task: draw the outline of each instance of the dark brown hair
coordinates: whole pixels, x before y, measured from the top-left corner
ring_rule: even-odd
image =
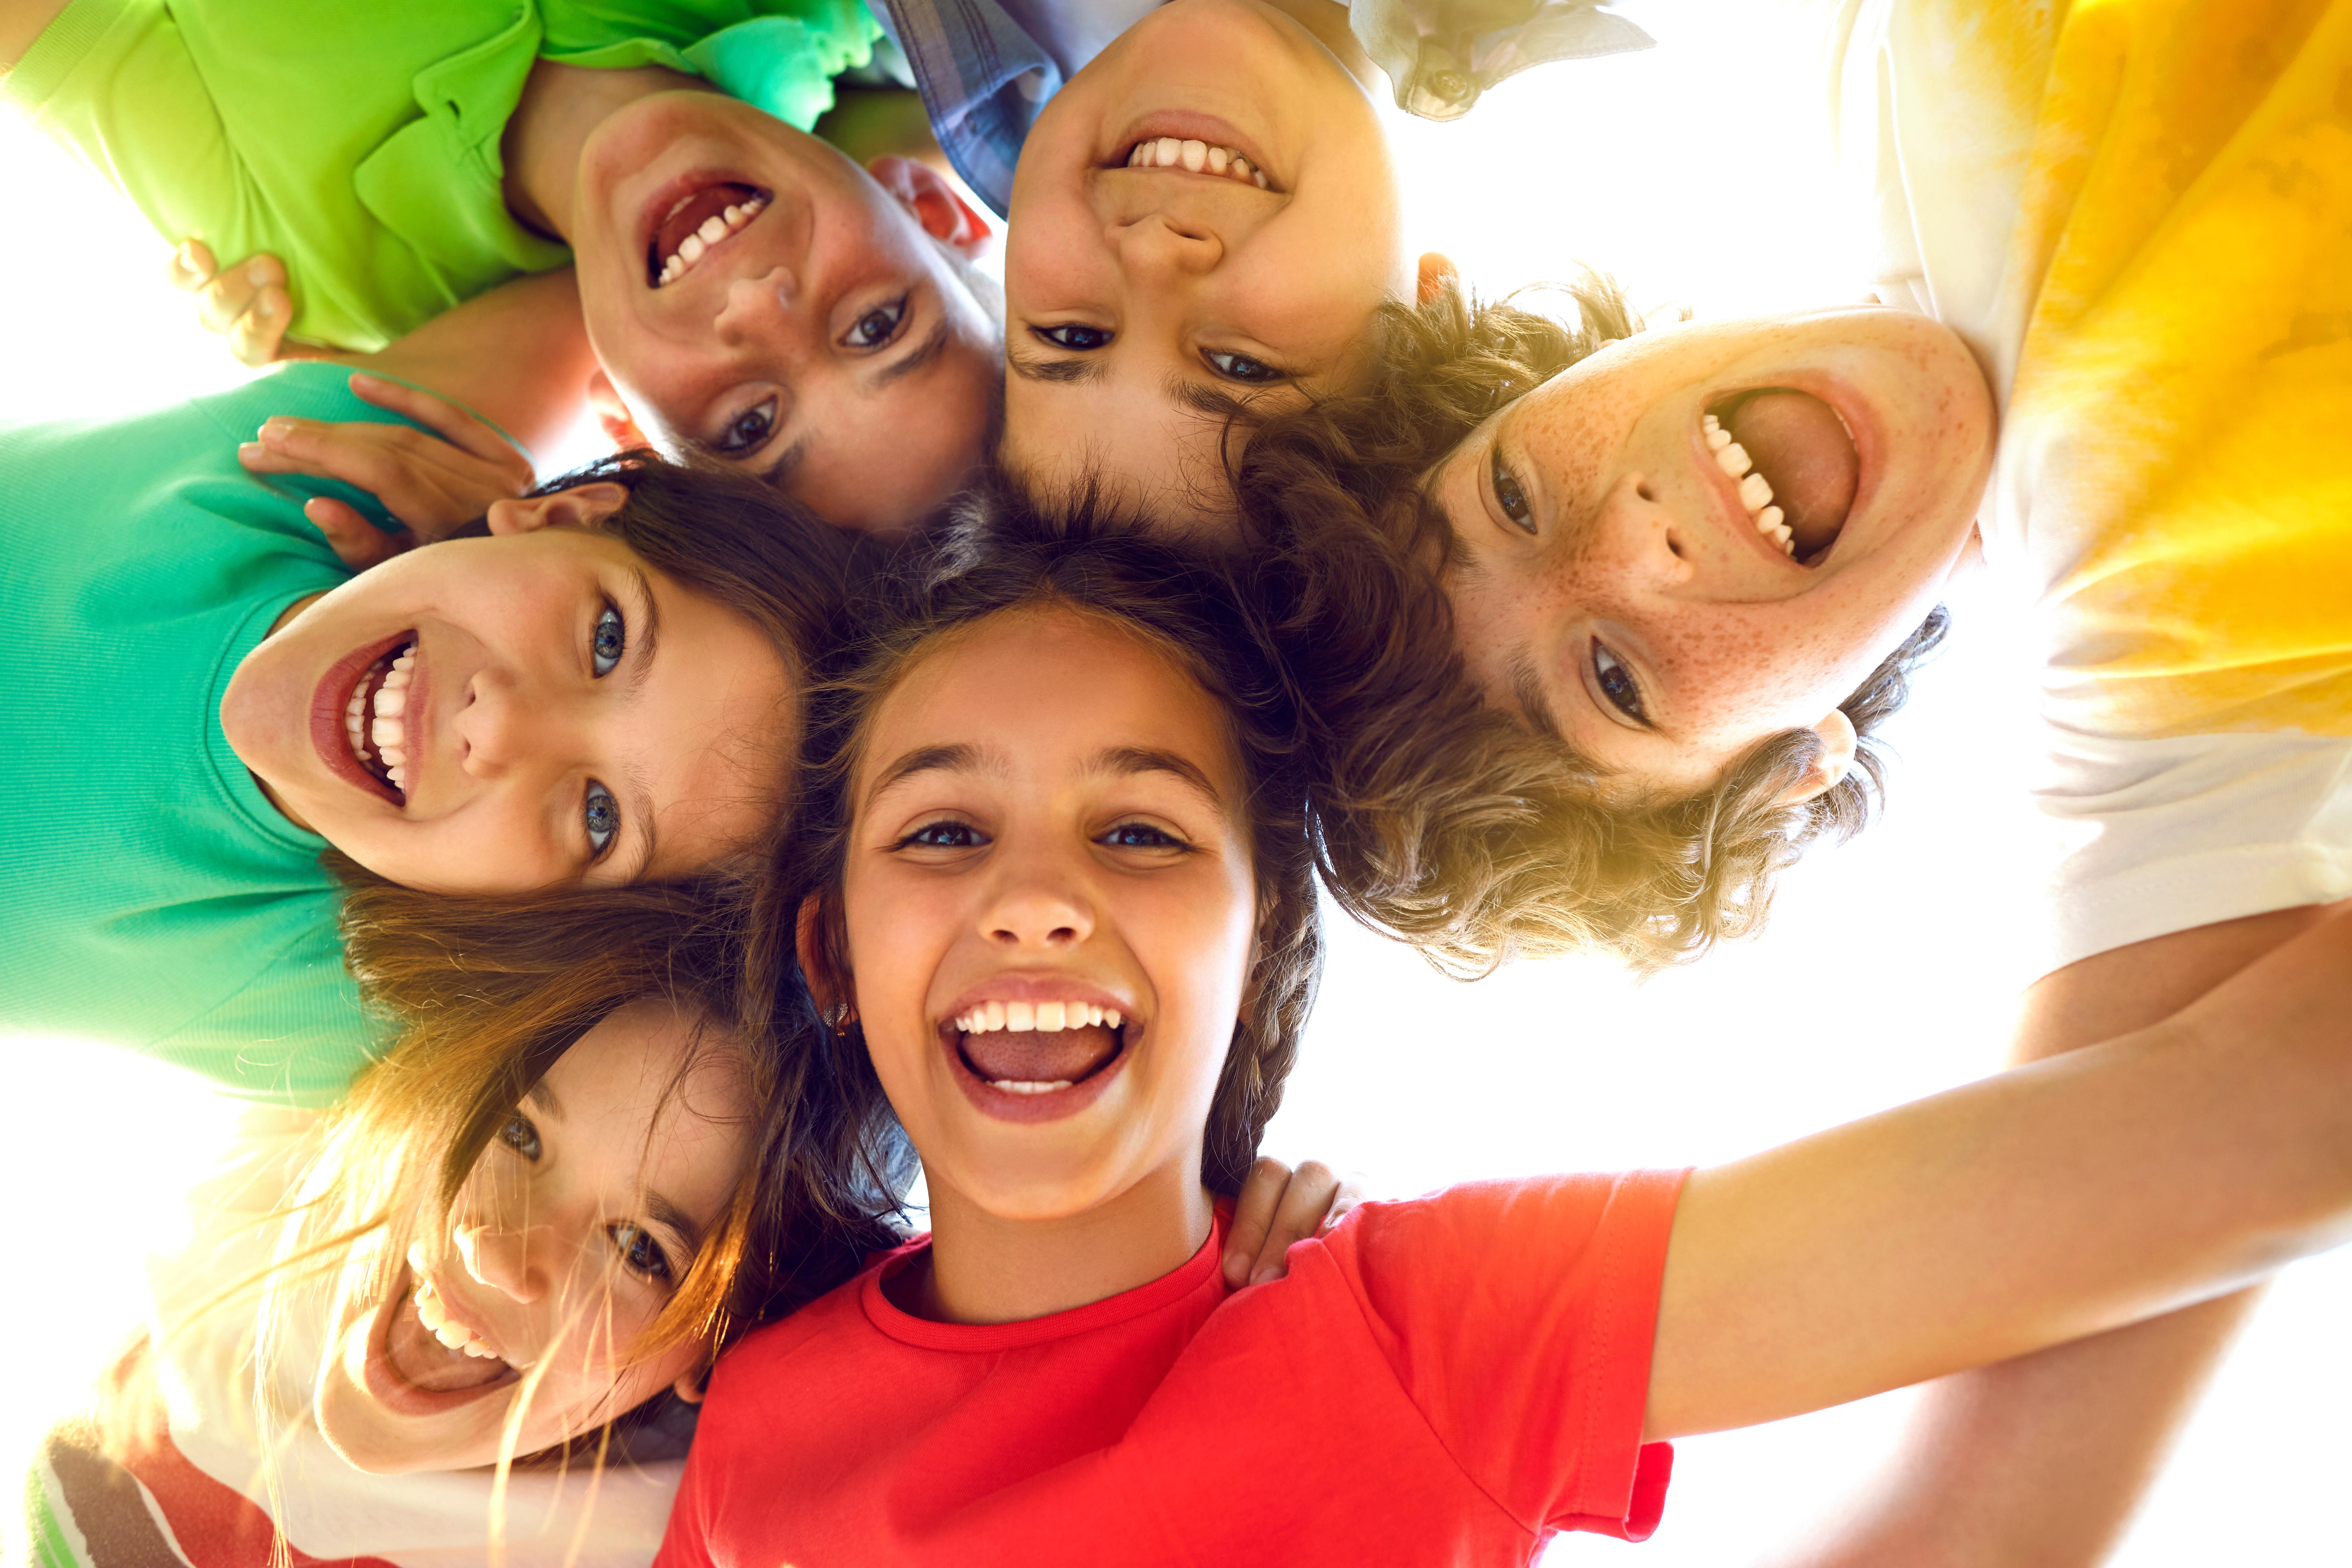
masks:
[[[798,910],[805,894],[818,899],[813,959],[821,988],[843,994],[850,969],[839,900],[854,811],[850,790],[872,715],[917,664],[990,616],[1034,605],[1068,608],[1141,638],[1189,673],[1222,706],[1250,794],[1244,805],[1257,893],[1256,948],[1245,1016],[1237,1022],[1214,1093],[1203,1159],[1202,1181],[1219,1193],[1236,1193],[1281,1099],[1319,977],[1323,952],[1315,905],[1303,769],[1307,749],[1295,697],[1262,627],[1221,565],[1146,536],[1092,493],[1045,521],[1009,479],[992,478],[965,498],[961,516],[929,559],[914,564],[873,607],[869,630],[812,698],[805,790],[777,877],[763,897],[752,965],[778,970],[791,964]],[[852,1020],[842,1037],[864,1058],[863,1037]],[[828,1032],[813,1011],[796,1021],[803,1031]],[[868,1062],[858,1080],[879,1095]]]
[[[1452,531],[1421,487],[1435,466],[1493,412],[1639,325],[1612,283],[1590,277],[1555,289],[1574,305],[1574,320],[1557,319],[1513,301],[1478,302],[1452,283],[1416,308],[1383,307],[1377,364],[1368,388],[1255,423],[1235,460],[1235,489],[1250,531],[1270,543],[1255,574],[1323,744],[1315,787],[1319,853],[1328,887],[1360,921],[1416,944],[1438,965],[1464,976],[1485,973],[1514,956],[1603,951],[1647,971],[1754,929],[1767,912],[1772,879],[1816,837],[1849,836],[1865,824],[1884,785],[1884,763],[1870,735],[1906,700],[1909,673],[1945,634],[1940,607],[1842,705],[1860,738],[1854,768],[1836,785],[1801,805],[1780,804],[1822,754],[1810,730],[1768,736],[1711,786],[1689,796],[1605,799],[1603,773],[1559,741],[1485,704],[1456,651],[1444,582]]]

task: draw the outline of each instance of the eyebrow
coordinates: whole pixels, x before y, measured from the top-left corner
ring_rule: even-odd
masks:
[[[1090,356],[1034,358],[1013,353],[1008,349],[1007,364],[1016,376],[1034,382],[1065,384],[1094,383],[1103,380],[1108,373],[1100,361]]]
[[[664,1194],[648,1189],[645,1200],[647,1217],[676,1233],[683,1242],[688,1257],[684,1261],[689,1262],[699,1251],[703,1240],[701,1228],[691,1217]]]
[[[906,753],[880,774],[866,797],[869,803],[914,774],[933,771],[976,773],[1003,778],[1011,773],[1011,759],[1003,750],[960,744],[919,748]],[[1112,747],[1096,754],[1083,765],[1088,775],[1118,777],[1160,772],[1177,778],[1222,813],[1225,803],[1205,773],[1190,760],[1175,752],[1152,748]]]
[[[810,443],[809,437],[803,437],[786,447],[759,477],[762,483],[774,487],[782,485],[801,465],[806,457]]]
[[[633,589],[637,633],[631,639],[633,664],[627,681],[632,700],[641,699],[658,651],[660,626],[658,605],[648,574],[634,562],[627,565],[627,576]],[[658,841],[648,776],[640,763],[624,763],[622,783],[629,795],[625,825],[635,825],[629,838],[635,850],[625,882],[634,884],[654,862]]]
[[[884,367],[871,377],[871,386],[877,388],[889,384],[935,363],[943,353],[950,335],[951,323],[943,310],[930,332],[918,346]]]
[[[1538,734],[1559,744],[1568,744],[1544,688],[1531,650],[1523,644],[1514,654],[1510,664],[1511,690],[1525,720]]]
[[[564,1120],[564,1112],[556,1093],[542,1078],[525,1091],[523,1099],[526,1103],[537,1105],[545,1116],[559,1121]]]

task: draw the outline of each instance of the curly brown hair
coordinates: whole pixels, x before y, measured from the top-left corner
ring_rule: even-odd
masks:
[[[1233,461],[1244,520],[1266,550],[1253,570],[1324,745],[1316,801],[1324,879],[1345,909],[1373,928],[1416,944],[1439,967],[1465,977],[1486,973],[1512,957],[1601,952],[1648,972],[1755,929],[1767,914],[1773,878],[1816,838],[1849,837],[1865,825],[1883,792],[1885,764],[1871,733],[1906,700],[1910,672],[1944,637],[1948,620],[1940,606],[1841,705],[1860,737],[1854,766],[1838,784],[1800,805],[1781,802],[1822,754],[1811,730],[1768,736],[1707,789],[1683,797],[1603,798],[1603,773],[1557,739],[1485,704],[1456,652],[1445,582],[1452,532],[1422,484],[1444,458],[1496,410],[1640,325],[1612,282],[1590,276],[1555,289],[1576,307],[1564,320],[1507,300],[1482,303],[1451,283],[1417,306],[1382,309],[1376,370],[1364,390],[1257,421]]]
[[[1028,607],[1065,607],[1140,638],[1190,674],[1222,707],[1250,790],[1246,806],[1257,895],[1257,942],[1246,1013],[1237,1023],[1212,1100],[1202,1180],[1218,1193],[1236,1194],[1255,1158],[1265,1126],[1278,1108],[1322,970],[1323,946],[1317,917],[1304,767],[1309,751],[1293,689],[1262,626],[1222,564],[1149,537],[1095,491],[1042,516],[1015,483],[1002,477],[985,479],[961,502],[961,516],[930,555],[911,561],[869,612],[870,629],[812,697],[804,788],[791,837],[754,921],[751,969],[775,973],[792,966],[799,910],[805,896],[817,899],[811,954],[820,990],[845,995],[849,968],[840,897],[854,811],[850,792],[873,713],[917,665],[989,617]],[[837,1025],[863,1061],[861,1026],[848,1019]],[[802,1034],[828,1032],[813,1009],[796,1020]],[[868,1061],[860,1082],[875,1084]]]

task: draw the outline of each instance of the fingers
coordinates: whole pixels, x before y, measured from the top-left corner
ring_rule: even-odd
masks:
[[[459,406],[421,388],[360,372],[350,376],[351,390],[364,401],[417,421],[445,439],[483,461],[509,468],[516,475],[520,486],[527,488],[532,477],[528,462],[511,443],[483,421]]]
[[[517,495],[529,485],[529,471],[488,463],[438,437],[407,425],[376,422],[329,423],[279,416],[264,422],[256,440],[238,447],[239,461],[249,472],[298,474],[338,479],[372,493],[384,508],[422,539],[438,539],[484,513],[494,500]]]
[[[173,251],[167,266],[167,279],[173,288],[182,292],[194,292],[210,281],[217,271],[217,266],[212,251],[202,241],[191,239],[184,243]]]
[[[413,532],[404,530],[397,534],[386,534],[353,508],[331,498],[316,497],[304,503],[304,515],[317,527],[341,561],[354,572],[363,571],[415,546],[416,540]]]
[[[1292,1172],[1248,1276],[1253,1285],[1280,1279],[1287,1272],[1286,1253],[1292,1244],[1321,1235],[1327,1215],[1341,1185],[1335,1173],[1319,1162],[1307,1161]]]
[[[1260,1251],[1272,1227],[1284,1191],[1291,1177],[1290,1168],[1271,1156],[1259,1158],[1250,1169],[1236,1201],[1221,1266],[1228,1286],[1236,1289],[1249,1283]]]
[[[257,256],[243,263],[218,272],[203,285],[198,297],[198,319],[207,331],[224,335],[251,309],[265,289],[275,287],[282,292],[287,280],[284,267],[275,257]]]
[[[236,320],[227,332],[232,354],[242,363],[254,369],[274,363],[279,356],[291,312],[290,298],[282,287],[272,284],[258,290],[247,310]]]

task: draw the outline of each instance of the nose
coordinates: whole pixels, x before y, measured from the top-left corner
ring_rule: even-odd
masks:
[[[1112,239],[1125,270],[1140,283],[1205,276],[1220,264],[1224,251],[1223,238],[1214,229],[1198,221],[1171,219],[1167,214],[1156,212],[1116,226]]]
[[[1699,580],[1696,533],[1665,502],[1661,489],[1643,474],[1634,473],[1622,476],[1604,496],[1583,552],[1593,564],[1612,568],[1632,589],[1672,593],[1691,588]]]
[[[792,330],[800,322],[801,283],[790,268],[780,264],[759,276],[736,278],[730,283],[714,322],[715,334],[725,347],[740,348],[751,341],[772,345],[798,335]]]
[[[1051,867],[1040,866],[1023,868],[1001,886],[982,914],[982,931],[991,945],[1003,951],[1056,951],[1080,944],[1091,935],[1095,926],[1093,906],[1077,877]]]
[[[532,1244],[533,1230],[516,1232],[488,1224],[458,1226],[454,1240],[468,1274],[485,1287],[498,1290],[518,1303],[529,1304],[540,1300],[545,1289],[543,1272]]]
[[[562,767],[568,750],[559,742],[568,722],[569,706],[561,694],[512,670],[491,668],[478,672],[469,683],[467,703],[457,714],[453,727],[460,746],[460,766],[467,774],[485,782],[505,779],[533,764]]]

